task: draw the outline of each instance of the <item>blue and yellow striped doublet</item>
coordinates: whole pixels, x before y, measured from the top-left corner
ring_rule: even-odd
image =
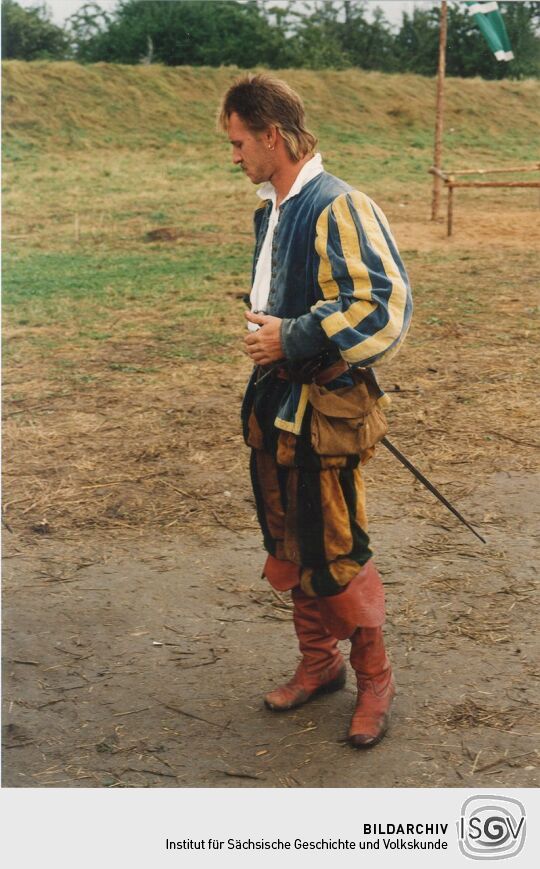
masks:
[[[385,215],[368,196],[328,173],[323,172],[303,187],[299,194],[284,202],[273,238],[271,280],[267,313],[283,319],[281,335],[286,358],[294,362],[312,357],[325,350],[335,359],[343,358],[353,367],[375,366],[389,359],[406,336],[412,313],[412,302],[409,281]],[[307,402],[307,387],[292,382],[285,394],[274,424],[279,428],[299,435]],[[268,226],[272,204],[268,200],[255,211],[255,232],[256,238],[253,275]],[[342,375],[338,386],[347,384]]]

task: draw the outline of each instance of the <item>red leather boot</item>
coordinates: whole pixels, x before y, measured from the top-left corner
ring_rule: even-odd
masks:
[[[350,658],[351,664],[356,673],[358,688],[357,700],[349,731],[349,743],[356,748],[369,748],[377,744],[384,736],[387,730],[390,717],[390,711],[395,692],[395,685],[390,664],[386,655],[381,627],[374,628],[358,628],[351,637],[351,651]]]
[[[285,711],[302,705],[317,695],[338,690],[346,684],[346,670],[342,655],[339,651],[336,638],[324,627],[319,610],[317,599],[307,596],[298,586],[291,591],[294,605],[293,616],[294,624],[302,656],[302,660],[291,680],[266,695],[264,701],[267,707],[274,711]]]
[[[385,652],[381,627],[384,622],[384,592],[380,576],[372,560],[369,560],[340,594],[319,599],[319,606],[324,625],[339,639],[351,638],[350,660],[357,677],[358,695],[348,737],[351,745],[357,748],[368,748],[378,743],[383,738],[388,726],[391,705],[395,692],[391,668]]]

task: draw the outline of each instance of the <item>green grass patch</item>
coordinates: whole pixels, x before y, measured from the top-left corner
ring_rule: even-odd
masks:
[[[249,274],[250,253],[245,247],[238,245],[227,249],[207,245],[187,251],[184,247],[181,257],[173,253],[149,248],[149,252],[144,254],[124,253],[101,255],[85,253],[51,252],[33,252],[26,255],[7,255],[4,259],[4,303],[9,307],[16,307],[19,320],[30,322],[33,318],[23,311],[28,304],[35,310],[37,302],[47,309],[51,304],[60,306],[57,312],[61,316],[61,304],[64,299],[98,302],[105,307],[116,308],[135,298],[158,298],[165,293],[175,292],[179,301],[201,301],[205,295],[203,288],[209,277],[214,281],[219,275],[226,276],[236,269]]]

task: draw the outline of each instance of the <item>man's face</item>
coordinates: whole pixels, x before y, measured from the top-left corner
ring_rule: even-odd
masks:
[[[237,113],[233,112],[230,116],[227,131],[232,147],[232,160],[235,165],[239,165],[254,184],[270,180],[275,168],[275,158],[265,139],[264,133],[254,133],[244,123]]]

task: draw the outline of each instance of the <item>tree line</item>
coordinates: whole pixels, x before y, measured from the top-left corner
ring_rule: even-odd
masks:
[[[393,29],[380,9],[360,0],[295,0],[278,7],[269,0],[119,0],[113,12],[102,9],[97,2],[87,2],[60,27],[52,22],[46,4],[24,9],[14,0],[2,0],[2,57],[26,60],[45,59],[71,59],[84,63],[107,62],[129,64],[195,65],[282,68],[335,69],[358,68],[392,73],[410,72],[433,77],[437,70],[440,6],[403,13],[400,27]],[[540,77],[540,2],[499,2],[515,57],[511,62],[497,62],[463,3],[453,0],[448,9],[447,74],[451,76],[480,76],[487,79]]]

